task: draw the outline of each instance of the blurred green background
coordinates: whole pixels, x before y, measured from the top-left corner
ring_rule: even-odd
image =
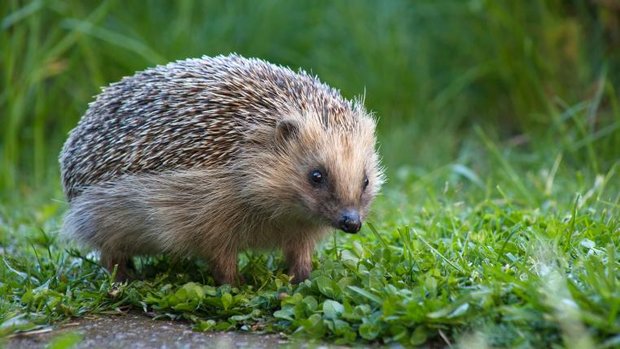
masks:
[[[620,3],[615,1],[489,1],[479,0],[403,1],[129,1],[25,1],[3,0],[0,5],[0,195],[17,197],[48,190],[60,196],[57,156],[68,131],[74,126],[100,88],[136,71],[177,59],[235,52],[310,71],[349,97],[365,94],[366,106],[379,117],[381,152],[390,177],[402,172],[423,173],[454,162],[480,173],[486,171],[481,138],[499,145],[500,152],[519,153],[510,161],[522,161],[524,166],[542,161],[551,164],[558,154],[563,154],[563,165],[598,173],[606,170],[618,160],[620,145],[620,113],[617,89],[620,72]]]

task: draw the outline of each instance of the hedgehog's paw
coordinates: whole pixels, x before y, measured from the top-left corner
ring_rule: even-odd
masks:
[[[116,254],[104,251],[101,251],[101,257],[100,262],[102,266],[106,268],[110,273],[115,275],[115,282],[121,282],[128,281],[132,279],[130,276],[130,271],[134,269],[133,264],[132,258],[128,256],[120,256]]]
[[[236,253],[229,253],[223,254],[222,252],[218,257],[214,257],[210,258],[211,263],[210,267],[214,278],[217,284],[220,285],[229,284],[235,286],[246,283],[245,282],[244,278],[238,273],[237,268]]]
[[[312,255],[314,248],[314,241],[310,240],[300,240],[291,243],[284,247],[284,252],[288,268],[288,274],[293,276],[292,283],[297,284],[309,278],[312,270]]]

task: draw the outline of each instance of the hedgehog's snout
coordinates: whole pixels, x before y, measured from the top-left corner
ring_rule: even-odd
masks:
[[[361,219],[358,211],[354,209],[345,209],[342,213],[339,219],[338,224],[338,228],[347,233],[355,234],[359,231],[362,225]]]

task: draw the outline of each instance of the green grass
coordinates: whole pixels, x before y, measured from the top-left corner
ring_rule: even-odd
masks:
[[[49,326],[92,313],[112,314],[132,309],[190,321],[197,330],[229,330],[278,332],[344,343],[364,342],[454,345],[465,347],[528,347],[611,348],[620,346],[620,103],[617,92],[620,75],[613,9],[587,1],[501,2],[482,1],[298,2],[268,1],[144,2],[10,1],[0,3],[0,281],[0,337]],[[249,284],[240,288],[216,287],[203,260],[172,261],[163,256],[136,259],[145,280],[119,285],[98,264],[98,256],[61,239],[59,229],[66,205],[61,192],[56,157],[65,138],[100,87],[134,71],[178,58],[234,52],[309,70],[350,97],[365,93],[366,105],[378,115],[381,149],[389,180],[359,236],[336,234],[324,241],[315,256],[312,278],[298,286],[289,285],[280,253],[250,253],[240,256],[241,270]]]
[[[492,346],[544,347],[554,344],[577,348],[616,347],[620,342],[620,221],[619,166],[598,176],[572,172],[559,157],[534,168],[491,161],[495,170],[476,174],[463,167],[447,166],[421,176],[405,171],[394,178],[377,203],[374,216],[358,237],[338,234],[326,240],[315,256],[315,269],[310,280],[296,287],[289,284],[280,255],[254,253],[241,256],[241,270],[249,285],[237,288],[215,286],[202,261],[188,260],[173,264],[165,258],[140,259],[138,265],[147,279],[126,284],[113,284],[109,275],[98,266],[96,256],[75,251],[55,237],[63,205],[48,199],[46,204],[29,203],[19,208],[3,207],[1,233],[4,249],[0,288],[1,330],[5,335],[92,313],[113,313],[132,309],[153,311],[160,316],[191,320],[197,330],[276,331],[349,343],[363,341],[398,342],[404,345],[432,342],[480,340]],[[481,153],[490,156],[497,148]],[[505,172],[519,174],[514,179]]]

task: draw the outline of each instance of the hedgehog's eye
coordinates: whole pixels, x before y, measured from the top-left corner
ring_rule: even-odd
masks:
[[[325,176],[320,170],[316,169],[312,170],[309,174],[309,179],[311,183],[315,186],[321,185],[325,180]]]
[[[365,176],[363,182],[363,189],[366,189],[369,184],[369,180],[367,176]]]

